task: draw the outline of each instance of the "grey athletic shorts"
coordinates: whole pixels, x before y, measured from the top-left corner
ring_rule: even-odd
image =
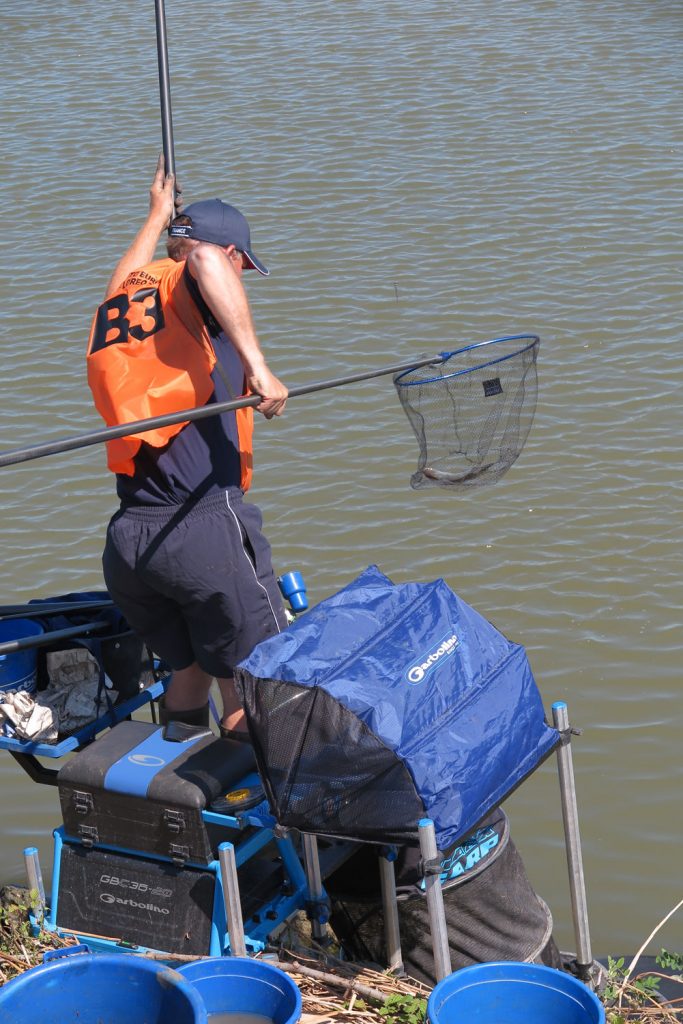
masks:
[[[270,546],[261,531],[262,517],[256,505],[244,503],[241,490],[231,488],[190,505],[129,507],[116,513],[109,524],[103,559],[104,578],[111,597],[135,632],[142,636],[150,648],[173,669],[184,669],[196,661],[207,673],[219,677],[230,677],[234,666],[248,655],[258,642],[285,629],[287,622],[272,566]]]

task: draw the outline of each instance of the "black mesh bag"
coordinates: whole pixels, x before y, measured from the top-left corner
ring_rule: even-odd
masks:
[[[417,842],[417,821],[424,813],[424,807],[415,790],[415,785],[404,763],[349,710],[320,688],[307,688],[276,680],[260,681],[258,685],[245,687],[246,708],[252,740],[259,763],[265,766],[264,785],[271,806],[289,827],[330,835],[351,835],[361,840],[389,842],[406,837],[406,819],[415,823],[412,831]]]
[[[494,483],[504,475],[520,454],[530,430],[535,412],[537,393],[536,362],[540,339],[533,335],[515,335],[475,344],[454,352],[442,353],[442,361],[401,372],[393,377],[398,396],[416,435],[420,450],[417,472],[411,478],[411,486],[416,489],[432,486],[462,490]]]
[[[511,839],[506,816],[499,807],[484,819],[477,830],[442,856],[444,900],[451,963],[454,970],[477,963],[504,960],[538,962],[561,968],[561,958],[552,936],[552,916],[546,904],[533,890],[520,855]],[[382,967],[387,964],[384,925],[376,847],[362,849],[324,883],[332,901],[331,925],[347,955],[352,960],[369,962]],[[395,866],[398,898],[402,957],[407,975],[432,986],[436,983],[428,908],[423,885],[417,876],[419,861],[416,851],[407,848],[401,849]],[[454,865],[460,865],[461,873],[453,872]]]

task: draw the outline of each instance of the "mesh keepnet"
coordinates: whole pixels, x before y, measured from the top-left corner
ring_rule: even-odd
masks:
[[[410,478],[413,489],[431,486],[464,489],[494,483],[504,475],[520,454],[531,427],[536,407],[537,389],[536,362],[540,339],[533,335],[517,335],[486,341],[444,355],[441,362],[401,372],[393,378],[397,393],[415,433],[420,449],[417,472]]]

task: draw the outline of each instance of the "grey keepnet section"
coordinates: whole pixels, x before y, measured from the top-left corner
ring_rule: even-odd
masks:
[[[242,697],[259,770],[269,803],[278,823],[312,833],[375,842],[417,842],[417,824],[425,811],[409,772],[393,751],[388,748],[350,711],[319,687],[307,687],[272,679],[256,678],[243,668],[236,668],[236,681]]]
[[[549,908],[533,888],[514,843],[507,837],[498,857],[480,873],[443,893],[450,958],[453,970],[483,962],[510,960],[544,963],[548,966],[560,967],[562,962],[552,936],[553,922]],[[379,966],[387,964],[383,908],[377,878],[377,892],[374,899],[332,898],[332,926],[341,938],[346,954],[352,959],[373,962]],[[434,963],[427,901],[423,895],[414,895],[399,902],[399,918],[403,964],[409,976],[432,986],[438,981]]]
[[[454,353],[444,362],[398,374],[394,378],[398,396],[415,433],[419,447],[418,467],[410,482],[414,490],[431,486],[459,489],[466,489],[494,483],[506,473],[522,451],[532,424],[536,406],[537,388],[536,358],[539,345],[539,339],[529,336],[525,338],[498,339],[469,347]]]

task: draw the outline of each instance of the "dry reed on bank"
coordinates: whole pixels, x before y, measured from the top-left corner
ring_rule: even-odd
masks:
[[[310,938],[310,933],[303,915],[299,916],[281,935],[279,945],[272,950],[278,955],[279,966],[295,980],[302,994],[303,1013],[302,1024],[397,1024],[420,1024],[424,1019],[424,1008],[431,989],[409,978],[398,978],[373,966],[347,962],[335,955],[335,950],[317,948]],[[12,886],[0,887],[0,986],[32,967],[40,965],[46,951],[77,945],[76,939],[45,931],[36,936],[32,934],[29,918],[29,895],[27,890]],[[680,985],[681,994],[663,1003],[656,993],[648,994],[642,983],[657,975],[656,971],[636,973],[637,959],[652,938],[653,932],[626,970],[617,972],[606,1007],[607,1024],[683,1024],[683,975],[673,977],[663,973],[659,976]],[[172,964],[199,959],[192,956],[157,954],[147,954],[151,958]]]

